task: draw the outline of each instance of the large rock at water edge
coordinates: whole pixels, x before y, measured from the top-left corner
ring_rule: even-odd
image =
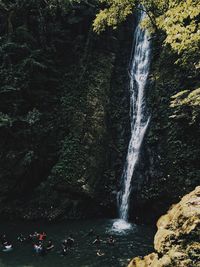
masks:
[[[172,206],[168,213],[160,218],[157,223],[158,230],[155,236],[154,241],[154,247],[156,252],[148,255],[143,258],[138,257],[133,259],[130,263],[128,267],[196,267],[200,267],[200,185],[195,190],[183,197],[181,201],[177,204]]]

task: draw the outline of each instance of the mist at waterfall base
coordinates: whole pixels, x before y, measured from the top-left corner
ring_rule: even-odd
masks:
[[[144,226],[136,226],[130,233],[126,235],[118,233],[111,233],[110,230],[114,220],[88,220],[82,221],[69,221],[61,223],[51,224],[36,222],[26,222],[1,223],[0,228],[0,233],[6,233],[8,238],[13,244],[14,248],[13,251],[5,253],[0,250],[0,266],[3,267],[82,267],[106,267],[127,266],[128,261],[133,257],[138,256],[143,256],[149,253],[153,250],[153,241],[154,229]],[[33,249],[33,245],[29,241],[21,242],[17,241],[17,236],[21,233],[25,236],[27,236],[35,231],[45,231],[47,234],[47,240],[52,239],[55,246],[55,249],[43,257],[36,254]],[[75,240],[74,247],[68,252],[66,256],[61,256],[60,252],[61,248],[61,240],[68,236],[71,234]],[[109,246],[106,242],[107,238],[112,234],[117,242],[114,246]],[[103,241],[99,248],[92,244],[97,234],[98,234]],[[87,236],[87,233],[89,233],[90,229],[94,229],[96,235],[92,236]],[[97,257],[97,251],[99,249],[105,254],[101,257]]]
[[[150,117],[147,113],[146,109],[145,100],[145,91],[148,78],[150,63],[150,45],[149,36],[147,31],[141,27],[141,22],[145,16],[144,10],[138,14],[138,20],[134,35],[134,40],[133,44],[134,48],[133,53],[131,57],[130,72],[130,110],[131,132],[131,136],[130,140],[125,164],[121,180],[122,180],[122,190],[118,193],[119,213],[119,219],[114,222],[112,229],[115,231],[122,231],[131,230],[133,226],[128,222],[129,212],[129,204],[131,189],[132,179],[134,179],[134,171],[138,161],[139,156],[142,143],[149,123]]]

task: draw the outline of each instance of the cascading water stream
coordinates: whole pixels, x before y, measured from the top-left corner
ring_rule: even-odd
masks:
[[[129,207],[129,202],[131,190],[131,184],[135,168],[138,160],[142,142],[150,119],[150,117],[146,115],[145,94],[145,90],[149,72],[150,62],[150,44],[148,32],[140,26],[141,22],[145,16],[144,11],[141,11],[138,17],[138,23],[134,35],[134,46],[135,48],[131,59],[130,72],[130,109],[131,131],[131,138],[129,144],[126,160],[122,176],[123,185],[122,189],[119,193],[119,216],[121,220],[115,223],[114,228],[128,228],[128,224],[126,223],[128,219]]]

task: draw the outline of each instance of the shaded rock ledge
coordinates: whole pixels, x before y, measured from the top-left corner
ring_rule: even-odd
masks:
[[[172,206],[166,215],[162,216],[157,223],[158,230],[155,236],[154,240],[154,244],[155,252],[148,255],[143,258],[137,257],[133,259],[130,263],[128,267],[176,267],[200,267],[200,185],[195,190],[188,194],[184,196],[178,204]]]

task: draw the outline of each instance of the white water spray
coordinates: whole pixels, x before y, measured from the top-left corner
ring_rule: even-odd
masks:
[[[138,23],[134,35],[134,43],[135,49],[132,56],[130,70],[130,108],[131,130],[131,138],[129,144],[126,160],[122,176],[123,187],[119,195],[119,214],[120,220],[116,221],[113,227],[122,229],[130,228],[130,225],[127,223],[129,211],[129,202],[131,190],[131,185],[132,179],[136,165],[138,160],[142,142],[149,123],[150,117],[146,115],[145,94],[145,90],[149,72],[150,62],[150,44],[148,32],[139,25],[145,16],[145,13],[142,11],[139,16]]]

